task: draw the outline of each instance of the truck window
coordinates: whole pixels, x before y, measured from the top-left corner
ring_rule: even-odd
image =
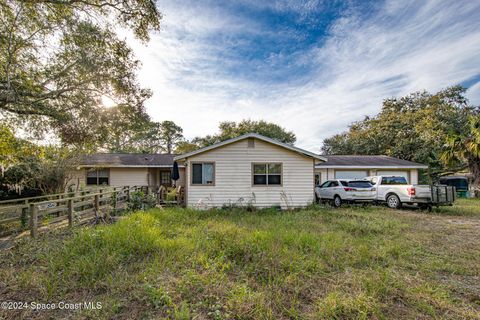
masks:
[[[408,184],[406,178],[404,177],[382,177],[382,184],[385,185],[406,185]]]

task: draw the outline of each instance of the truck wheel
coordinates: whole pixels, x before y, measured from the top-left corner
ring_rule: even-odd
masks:
[[[333,200],[333,206],[337,208],[341,206],[342,205],[342,201],[340,197],[339,196],[335,196]]]
[[[401,208],[402,205],[400,200],[397,195],[393,194],[392,194],[388,196],[386,200],[387,201],[387,205],[388,207],[393,209],[397,209]]]

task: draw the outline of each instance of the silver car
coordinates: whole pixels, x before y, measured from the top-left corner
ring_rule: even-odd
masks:
[[[320,185],[315,187],[315,194],[317,202],[329,202],[336,207],[340,207],[343,202],[351,203],[364,202],[374,202],[376,195],[376,188],[367,180],[357,180],[335,179],[333,180],[329,180]]]

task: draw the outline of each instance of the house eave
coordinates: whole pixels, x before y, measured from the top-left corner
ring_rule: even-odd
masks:
[[[102,164],[94,164],[90,165],[86,164],[84,164],[77,166],[78,169],[85,168],[173,168],[173,165],[122,165]],[[179,165],[179,167],[183,167],[183,165]]]

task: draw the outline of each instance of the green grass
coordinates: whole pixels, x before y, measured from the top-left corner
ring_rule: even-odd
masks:
[[[480,200],[461,200],[453,207],[428,213],[417,211],[397,211],[379,207],[349,207],[336,210],[329,207],[312,207],[301,211],[281,212],[273,209],[247,212],[242,209],[199,211],[181,209],[153,210],[133,214],[112,225],[57,232],[35,240],[27,240],[11,251],[0,253],[0,295],[5,301],[67,302],[100,301],[103,307],[99,310],[64,311],[0,311],[0,317],[39,317],[106,318],[239,319],[429,319],[480,319]]]

